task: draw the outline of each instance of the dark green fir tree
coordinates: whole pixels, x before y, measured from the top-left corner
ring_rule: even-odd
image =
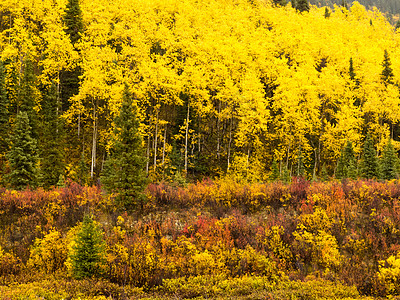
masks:
[[[349,178],[351,176],[349,175],[354,176],[354,172],[355,174],[357,172],[352,169],[357,169],[357,165],[355,157],[355,153],[353,149],[351,141],[347,141],[346,145],[343,149],[341,153],[340,157],[338,161],[335,176],[338,179]]]
[[[354,81],[356,79],[356,75],[354,69],[353,62],[353,58],[351,57],[349,61],[349,75],[351,80]]]
[[[387,50],[385,48],[384,53],[384,59],[382,63],[383,71],[382,69],[381,78],[382,82],[387,86],[389,84],[393,84],[393,80],[394,76],[392,67],[390,66],[392,65],[390,59],[389,55]]]
[[[373,141],[370,135],[368,133],[367,135],[364,143],[362,156],[360,165],[361,177],[364,178],[369,179],[378,178],[379,170],[378,160],[374,146]]]
[[[357,164],[355,158],[354,160],[350,160],[349,164],[347,168],[347,177],[356,180],[358,176]]]
[[[273,4],[277,6],[283,6],[287,5],[287,1],[285,0],[273,0]]]
[[[5,75],[5,69],[2,61],[0,61],[0,164],[2,164],[4,156],[8,152],[9,148],[8,142],[8,138],[10,126],[9,121],[10,114],[9,113],[9,103],[6,90]]]
[[[65,27],[65,32],[69,37],[72,45],[75,45],[79,42],[84,31],[84,25],[79,0],[68,0],[65,11],[64,17],[63,19]],[[79,77],[82,73],[80,66],[76,66],[70,69],[65,69],[60,72],[60,87],[61,107],[64,112],[69,108],[70,103],[69,100],[74,95],[78,94],[80,82]]]
[[[398,20],[395,26],[395,31],[397,31],[400,27],[400,20]]]
[[[273,160],[271,167],[271,173],[269,177],[270,181],[275,181],[279,179],[280,174],[278,165],[276,161],[277,160]]]
[[[139,132],[139,122],[137,118],[137,109],[136,105],[133,101],[132,96],[126,83],[123,95],[123,100],[119,115],[114,119],[114,134],[115,138],[112,143],[109,156],[106,161],[102,181],[106,189],[111,192],[112,191],[118,194],[117,200],[121,206],[127,209],[138,208],[143,209],[144,196],[143,191],[147,180],[144,169],[146,164],[146,159],[144,154],[144,150],[142,146],[142,138]]]
[[[281,176],[280,175],[280,180],[285,183],[289,183],[291,182],[291,178],[290,171],[285,164],[282,169]]]
[[[78,168],[77,173],[78,180],[81,185],[85,185],[88,183],[89,179],[89,170],[86,161],[85,155],[83,150],[82,149],[81,157]]]
[[[64,174],[65,168],[63,140],[63,122],[59,115],[60,113],[60,103],[58,100],[58,95],[56,85],[52,84],[48,90],[44,95],[41,107],[41,130],[40,143],[41,173],[42,185],[46,188],[57,185],[60,177]]]
[[[296,8],[299,12],[303,12],[307,11],[308,12],[310,8],[309,5],[308,0],[297,0],[296,3]]]
[[[31,135],[31,128],[27,112],[21,111],[17,115],[11,139],[11,148],[7,155],[8,160],[12,171],[7,175],[7,179],[11,187],[18,190],[24,189],[28,186],[35,187],[37,183],[37,160],[38,162],[36,140]]]
[[[329,177],[327,169],[325,164],[323,164],[321,170],[320,177],[323,182],[324,180],[324,182],[329,180]]]
[[[325,18],[329,18],[331,14],[331,13],[328,7],[326,5],[324,15]]]
[[[391,139],[389,139],[389,140],[383,151],[380,163],[380,173],[381,179],[388,180],[395,179],[397,176],[396,166],[398,158],[393,145],[391,141]]]
[[[27,113],[29,120],[31,128],[31,133],[33,138],[37,139],[39,135],[38,120],[38,116],[35,107],[37,104],[39,93],[36,87],[37,86],[36,77],[34,71],[34,67],[30,57],[28,55],[24,63],[24,72],[21,84],[18,101],[20,106],[19,105],[19,110]]]
[[[72,274],[77,279],[90,278],[96,276],[101,275],[105,260],[105,244],[102,231],[98,225],[93,221],[92,217],[86,215],[84,218],[80,229],[75,236],[75,242],[70,255],[72,266]]]
[[[83,20],[79,0],[68,0],[65,11],[64,18],[65,30],[66,34],[70,37],[71,42],[73,45],[79,41],[84,30]]]
[[[296,173],[297,177],[304,177],[305,173],[304,157],[301,150],[301,147],[299,147],[297,158],[297,168]]]

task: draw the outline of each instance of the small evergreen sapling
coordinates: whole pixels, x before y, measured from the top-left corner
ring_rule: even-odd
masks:
[[[89,278],[95,276],[102,274],[102,267],[105,262],[105,243],[103,238],[103,234],[99,226],[93,221],[92,217],[86,215],[83,220],[81,228],[77,233],[74,242],[75,242],[69,255],[72,266],[72,275],[77,279]]]
[[[276,161],[277,160],[273,160],[271,167],[271,171],[270,178],[269,176],[270,181],[275,181],[279,179],[280,174],[278,165]]]

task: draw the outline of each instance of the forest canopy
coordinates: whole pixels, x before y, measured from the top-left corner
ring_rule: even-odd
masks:
[[[0,94],[6,114],[0,124],[9,128],[16,128],[17,113],[22,109],[28,113],[33,138],[37,140],[38,167],[49,168],[44,173],[55,172],[50,176],[39,176],[38,185],[55,185],[60,177],[65,176],[82,183],[95,182],[100,176],[112,146],[114,121],[120,110],[124,86],[128,85],[138,111],[139,127],[146,159],[146,171],[152,180],[160,180],[187,174],[195,177],[233,174],[255,181],[267,179],[275,161],[280,171],[286,168],[293,176],[298,169],[300,155],[307,177],[319,175],[324,171],[333,176],[342,150],[347,142],[351,142],[356,160],[360,160],[365,137],[369,134],[379,157],[390,139],[397,152],[399,148],[399,123],[400,35],[378,10],[368,10],[356,1],[350,7],[320,8],[312,5],[309,10],[301,13],[290,5],[282,6],[267,1],[223,0],[158,0],[149,2],[144,0],[80,0],[5,0],[0,3],[0,52],[4,67]],[[6,158],[13,143],[2,146],[0,155],[3,184],[7,184],[5,176],[12,168]],[[1,131],[1,140],[8,140],[10,130]]]

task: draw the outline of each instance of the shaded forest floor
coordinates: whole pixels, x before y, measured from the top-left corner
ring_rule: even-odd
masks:
[[[64,188],[17,192],[4,189],[0,191],[0,299],[367,299],[375,297],[396,297],[400,292],[399,276],[400,272],[400,185],[399,181],[381,182],[374,181],[310,182],[295,178],[291,184],[280,183],[250,184],[224,180],[207,180],[186,186],[178,186],[164,183],[150,184],[146,190],[147,200],[142,210],[125,211],[116,206],[114,197],[104,193],[100,187],[87,187],[71,182]],[[90,214],[102,230],[105,244],[104,258],[92,278],[76,280],[71,272],[70,252],[77,231],[84,216]]]

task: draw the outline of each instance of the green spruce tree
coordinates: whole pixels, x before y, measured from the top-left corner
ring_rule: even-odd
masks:
[[[354,81],[356,79],[356,75],[354,69],[353,62],[353,58],[351,57],[349,61],[349,75],[351,80]]]
[[[327,169],[325,164],[323,164],[321,170],[320,177],[323,182],[328,181],[329,179],[329,177]]]
[[[105,262],[105,244],[102,231],[92,218],[86,215],[83,220],[80,230],[77,232],[74,245],[71,252],[69,255],[72,265],[72,274],[77,279],[89,278],[100,275],[102,272],[102,267]]]
[[[28,55],[24,63],[24,72],[21,84],[18,101],[20,106],[19,105],[19,110],[27,113],[29,120],[31,128],[31,133],[33,138],[37,139],[39,135],[38,120],[38,116],[35,107],[37,105],[39,94],[39,92],[36,87],[37,85],[33,64],[30,57]]]
[[[303,153],[302,155],[301,147],[299,147],[297,159],[297,169],[296,171],[297,177],[304,177],[305,173],[304,158]]]
[[[381,179],[388,180],[395,179],[397,176],[396,166],[397,162],[397,155],[394,148],[393,144],[391,143],[391,139],[389,139],[389,140],[383,151],[380,163],[380,173]]]
[[[285,183],[289,183],[291,182],[291,178],[290,171],[285,164],[282,169],[281,176],[280,175],[280,180]]]
[[[102,178],[104,185],[109,192],[113,191],[118,193],[118,202],[124,207],[129,209],[136,207],[143,209],[144,196],[143,191],[147,181],[144,170],[146,162],[142,145],[142,138],[139,132],[139,122],[137,118],[137,109],[136,105],[133,101],[132,96],[127,85],[125,83],[122,106],[119,114],[114,121],[114,134],[115,138],[113,141],[109,156],[106,161],[105,168]]]
[[[367,135],[364,144],[363,150],[360,167],[361,171],[361,177],[364,178],[369,179],[378,178],[379,170],[378,160],[374,146],[373,141],[370,135],[368,133]]]
[[[271,173],[269,177],[270,181],[274,181],[278,180],[280,175],[279,170],[278,164],[277,164],[276,160],[273,160],[271,167]]]
[[[85,185],[88,183],[89,177],[89,172],[85,157],[84,150],[82,150],[81,157],[78,168],[77,173],[78,180],[80,185]]]
[[[296,3],[296,9],[300,12],[304,12],[304,11],[308,12],[310,8],[309,5],[308,0],[297,0]]]
[[[38,173],[37,170],[37,149],[36,140],[31,135],[31,127],[29,123],[29,118],[27,112],[22,111],[17,114],[15,126],[11,140],[11,148],[7,155],[8,160],[12,171],[6,176],[11,187],[20,190],[26,188],[28,185],[32,187],[36,186]]]
[[[81,37],[84,32],[84,25],[83,21],[82,12],[80,6],[79,0],[68,0],[65,11],[63,20],[65,27],[65,32],[69,37],[72,45],[76,45],[80,41]],[[82,73],[80,66],[76,66],[69,69],[65,69],[60,72],[60,87],[61,107],[64,112],[69,108],[69,99],[74,95],[78,94],[80,82],[79,77]]]
[[[346,145],[343,149],[337,164],[336,173],[335,171],[335,176],[337,179],[350,178],[354,177],[357,172],[354,170],[357,170],[357,163],[355,157],[355,153],[353,149],[351,141],[347,141]]]
[[[381,75],[381,79],[385,86],[386,86],[389,84],[393,84],[393,80],[394,76],[392,66],[391,68],[391,63],[389,55],[387,50],[385,48],[384,53],[384,59],[382,63],[383,70],[382,71]]]
[[[398,20],[395,26],[395,31],[397,31],[400,27],[400,20]]]
[[[79,41],[84,30],[83,20],[79,0],[68,0],[66,7],[64,18],[65,30],[66,34],[70,37],[71,42],[73,45]]]
[[[329,9],[326,5],[324,15],[325,18],[329,18],[331,14]]]
[[[274,5],[279,6],[283,6],[287,5],[287,1],[285,0],[273,0]]]
[[[60,106],[59,104],[56,85],[52,84],[48,90],[44,95],[41,107],[41,125],[40,148],[42,183],[45,188],[52,186],[56,186],[59,179],[64,173],[65,169],[64,154],[62,140],[63,142],[63,131],[62,120],[59,115],[60,113]]]
[[[8,138],[10,125],[9,120],[10,115],[9,112],[9,103],[6,90],[5,75],[5,69],[2,61],[0,61],[0,165],[4,164],[3,163],[4,157],[7,152],[8,152],[9,148],[8,141],[7,143]]]

